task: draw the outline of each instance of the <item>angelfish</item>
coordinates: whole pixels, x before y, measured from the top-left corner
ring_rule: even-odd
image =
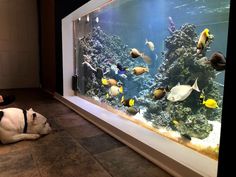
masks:
[[[188,85],[180,85],[179,83],[171,89],[169,95],[167,97],[168,100],[172,102],[182,101],[186,99],[191,93],[194,90],[198,91],[199,93],[200,91],[197,84],[197,78],[192,86]]]
[[[211,40],[214,36],[211,34],[210,33],[209,29],[207,28],[205,28],[200,35],[197,45],[197,52],[198,54],[202,52],[202,51],[206,46],[209,40],[210,38]]]

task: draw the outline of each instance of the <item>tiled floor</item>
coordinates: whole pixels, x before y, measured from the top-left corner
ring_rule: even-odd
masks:
[[[15,90],[1,91],[0,93],[10,93],[16,95],[16,101],[7,107],[16,107],[26,109],[31,108],[47,117],[54,130],[52,133],[35,141],[24,141],[8,145],[2,145],[0,142],[0,177],[172,177],[170,175],[132,150],[128,147],[107,134],[81,117],[77,114],[47,94],[38,89],[19,89]],[[0,107],[1,109],[5,107]]]

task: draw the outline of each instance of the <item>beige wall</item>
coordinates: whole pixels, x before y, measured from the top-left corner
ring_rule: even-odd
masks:
[[[38,87],[39,85],[39,62],[38,39],[37,8],[37,4],[36,0],[0,0],[0,89],[9,88],[15,88]]]

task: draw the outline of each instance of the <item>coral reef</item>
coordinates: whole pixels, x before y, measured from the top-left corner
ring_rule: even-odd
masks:
[[[112,78],[123,83],[125,93],[125,97],[135,97],[137,93],[141,92],[145,90],[152,84],[153,84],[155,79],[151,77],[148,73],[143,76],[135,76],[131,71],[133,67],[138,66],[147,66],[141,59],[133,59],[129,56],[130,48],[122,42],[119,36],[111,35],[104,33],[102,29],[98,26],[93,28],[91,32],[89,33],[83,38],[78,41],[80,50],[83,55],[80,57],[84,58],[79,63],[87,62],[92,66],[88,68],[88,64],[83,66],[83,73],[81,73],[85,78],[80,82],[84,82],[85,88],[84,94],[91,96],[97,96],[103,101],[113,106],[118,107],[123,107],[119,102],[120,97],[115,97],[112,99],[107,99],[106,95],[108,92],[109,87],[104,86],[101,82],[101,78],[97,78],[96,72],[92,71],[100,67],[103,72],[105,78]],[[129,70],[125,75],[125,77],[117,74],[117,68],[116,66],[119,62],[123,67],[127,67]],[[149,75],[148,79],[145,78]]]
[[[166,51],[164,52],[162,65],[160,66],[156,75],[156,84],[155,88],[168,86],[170,89],[179,83],[186,85],[192,85],[197,77],[198,79],[198,85],[201,91],[202,89],[207,98],[212,98],[218,101],[219,107],[223,104],[218,100],[222,100],[222,97],[219,92],[217,85],[213,82],[215,78],[216,73],[213,68],[200,62],[205,55],[206,50],[201,54],[197,56],[196,51],[197,35],[195,32],[195,26],[191,24],[184,24],[179,30],[175,30],[171,35],[166,38],[165,43]],[[156,117],[160,116],[162,111],[166,111],[168,113],[163,119],[166,121],[161,120],[156,122],[158,125],[164,122],[168,123],[171,127],[178,130],[182,134],[186,134],[190,136],[202,139],[207,137],[212,130],[212,126],[208,122],[208,120],[219,120],[221,115],[221,108],[217,109],[210,109],[201,104],[199,97],[200,97],[200,93],[193,91],[187,99],[181,102],[170,102],[164,97],[165,102],[162,100],[157,100],[155,104],[156,112],[154,110],[151,105],[149,106],[147,112],[152,112],[152,114],[156,113]],[[178,123],[177,125],[172,123],[172,120],[176,120]]]
[[[142,59],[134,59],[129,56],[129,52],[131,48],[124,44],[121,39],[117,36],[106,34],[99,26],[93,28],[91,32],[77,42],[81,52],[79,56],[81,65],[82,71],[81,75],[83,75],[81,81],[84,88],[84,94],[92,97],[96,96],[101,101],[113,106],[114,108],[125,111],[127,110],[120,102],[121,95],[111,98],[106,97],[109,87],[105,86],[101,83],[101,77],[111,78],[115,79],[123,84],[125,98],[135,98],[136,102],[136,106],[145,109],[144,118],[152,123],[154,127],[162,126],[174,129],[180,132],[180,134],[203,139],[207,137],[212,130],[212,125],[208,123],[208,120],[220,120],[221,114],[221,108],[215,109],[210,109],[204,106],[200,101],[200,93],[193,91],[186,100],[179,102],[170,102],[165,97],[159,100],[155,100],[152,95],[153,90],[160,87],[165,88],[171,88],[178,84],[193,85],[194,81],[198,78],[198,87],[204,91],[206,98],[211,98],[216,99],[220,108],[222,105],[222,95],[220,95],[218,88],[214,81],[216,74],[215,70],[209,65],[204,64],[206,51],[210,46],[211,41],[209,41],[209,45],[203,50],[201,54],[197,54],[196,50],[196,46],[198,38],[195,30],[195,26],[191,24],[185,24],[179,29],[175,29],[174,22],[170,28],[171,32],[169,36],[165,38],[165,50],[163,53],[163,61],[154,77],[151,73],[146,73],[140,76],[135,76],[131,71],[134,66],[147,66]],[[117,62],[129,69],[125,75],[126,77],[117,74]],[[99,67],[103,72],[102,76],[97,73]]]
[[[79,82],[81,82],[85,85],[84,94],[91,96],[97,96],[102,99],[107,92],[107,88],[101,84],[101,78],[96,73],[97,68],[100,68],[105,76],[108,72],[110,77],[114,77],[115,73],[111,70],[111,66],[117,63],[121,62],[128,59],[128,50],[126,45],[124,45],[118,36],[114,36],[108,35],[103,32],[99,26],[93,28],[91,32],[84,37],[78,40],[80,51],[80,56],[77,57],[82,61],[78,62],[79,64],[85,62],[89,63],[90,67],[87,65],[83,65],[82,68],[83,72],[80,74],[85,78]]]

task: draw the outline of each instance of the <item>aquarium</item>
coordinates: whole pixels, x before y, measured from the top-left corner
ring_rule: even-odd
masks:
[[[96,108],[100,107],[132,123],[142,127],[169,140],[188,148],[193,152],[217,162],[218,158],[224,85],[224,72],[226,64],[226,58],[228,27],[230,4],[230,0],[118,0],[110,1],[93,1],[83,6],[86,11],[78,10],[69,17],[69,21],[64,20],[63,50],[69,46],[70,54],[63,57],[63,65],[67,65],[64,76],[71,79],[64,78],[64,87],[71,87],[69,95],[73,95],[87,101]],[[69,65],[68,58],[72,61]]]

